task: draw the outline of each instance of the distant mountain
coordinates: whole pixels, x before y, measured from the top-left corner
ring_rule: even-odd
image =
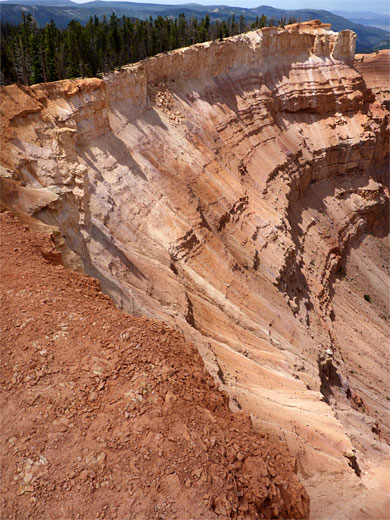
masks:
[[[390,12],[386,14],[380,13],[375,13],[367,11],[361,12],[335,11],[331,11],[335,14],[347,18],[353,22],[364,25],[376,27],[385,30],[390,31]]]
[[[383,16],[384,17],[389,17],[390,15],[389,13],[385,14],[386,13],[380,13],[368,11],[354,11],[336,10],[332,10],[333,13],[347,18],[350,19],[351,17],[354,18],[370,19]]]
[[[9,4],[33,5],[42,6],[53,6],[57,7],[64,6],[69,6],[78,5],[78,4],[70,0],[37,0],[39,1],[33,0],[26,0],[20,1],[16,0],[12,1],[6,1],[2,1],[0,2],[0,6],[6,3]]]
[[[357,35],[357,51],[362,52],[367,52],[378,49],[387,48],[390,46],[390,35],[389,31],[359,24],[345,18],[324,10],[312,10],[308,9],[300,10],[286,10],[278,9],[268,6],[262,6],[250,10],[258,14],[261,13],[270,18],[274,17],[277,19],[282,16],[300,18],[302,21],[314,19],[320,19],[323,23],[332,23],[332,30],[339,31],[346,29],[352,29]]]
[[[19,3],[15,0],[11,2],[0,2],[1,22],[19,23],[22,13],[31,13],[41,27],[53,19],[58,27],[65,27],[73,18],[82,23],[86,23],[90,16],[109,17],[114,11],[118,17],[127,16],[143,19],[160,15],[174,18],[183,12],[188,19],[194,16],[199,19],[203,18],[208,14],[211,20],[226,20],[234,15],[237,19],[242,14],[249,23],[264,14],[268,18],[279,20],[282,16],[287,19],[291,17],[305,21],[313,19],[319,19],[325,23],[331,23],[333,30],[338,31],[345,29],[350,29],[357,33],[357,51],[366,52],[389,47],[390,37],[390,32],[376,27],[369,23],[363,24],[324,10],[305,9],[301,10],[287,10],[279,9],[269,6],[260,6],[256,8],[244,8],[219,5],[206,6],[198,4],[167,5],[130,2],[106,1],[97,0],[82,4],[75,3],[70,0],[24,0]]]
[[[126,9],[115,9],[108,7],[85,9],[81,8],[80,5],[72,2],[69,6],[48,6],[20,4],[12,4],[9,2],[0,2],[0,8],[1,22],[4,23],[18,24],[21,20],[23,14],[30,14],[36,19],[38,26],[44,26],[53,20],[59,28],[66,28],[71,20],[76,20],[85,25],[91,16],[95,16],[102,18],[105,14],[108,18],[114,10],[118,17],[126,16],[133,17],[132,12]]]

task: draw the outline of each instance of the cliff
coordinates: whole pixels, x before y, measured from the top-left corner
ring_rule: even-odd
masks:
[[[386,292],[388,232],[388,115],[384,90],[366,75],[375,68],[375,57],[370,58],[370,70],[360,61],[354,62],[355,35],[349,31],[333,33],[328,26],[315,22],[272,28],[163,54],[114,72],[103,79],[65,81],[25,88],[13,85],[2,89],[4,205],[27,218],[34,216],[58,231],[65,263],[98,278],[104,290],[126,311],[162,320],[179,329],[196,344],[210,372],[231,396],[231,405],[250,412],[253,422],[272,436],[285,440],[298,462],[299,474],[310,495],[313,518],[337,518],[381,517],[388,503],[381,479],[377,479],[378,463],[384,472],[390,459],[385,347],[389,312]],[[381,53],[380,62],[388,61],[388,54]]]

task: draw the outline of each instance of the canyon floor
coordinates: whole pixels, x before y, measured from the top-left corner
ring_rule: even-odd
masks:
[[[4,428],[3,487],[6,518],[48,518],[50,508],[56,507],[61,518],[237,518],[311,518],[315,520],[388,519],[390,503],[389,276],[389,155],[390,51],[355,56],[355,36],[351,31],[333,32],[328,25],[316,21],[279,28],[270,28],[174,51],[116,70],[102,79],[69,80],[26,87],[12,85],[1,89],[2,277],[4,318],[2,323]]]

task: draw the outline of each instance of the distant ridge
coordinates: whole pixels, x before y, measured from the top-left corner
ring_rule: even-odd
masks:
[[[118,17],[127,16],[146,20],[150,17],[165,16],[175,18],[182,13],[188,18],[195,17],[199,19],[203,18],[208,14],[211,20],[226,20],[233,15],[237,18],[244,15],[246,22],[250,22],[264,14],[268,18],[279,19],[293,17],[302,21],[318,19],[325,23],[332,23],[332,30],[339,31],[351,28],[357,35],[357,52],[369,52],[389,47],[390,37],[390,32],[370,25],[364,25],[325,10],[306,9],[298,10],[285,10],[263,5],[255,8],[244,8],[219,5],[206,6],[192,3],[177,5],[165,5],[149,3],[106,1],[98,0],[82,4],[78,4],[69,0],[24,0],[20,2],[14,0],[0,3],[1,19],[3,23],[16,24],[20,22],[22,13],[31,13],[39,25],[43,26],[53,20],[58,27],[65,27],[73,18],[85,25],[91,16],[109,17],[114,11]]]
[[[377,13],[366,11],[357,12],[337,11],[331,11],[336,15],[344,17],[355,23],[379,28],[388,31],[390,30],[390,12],[386,13]]]

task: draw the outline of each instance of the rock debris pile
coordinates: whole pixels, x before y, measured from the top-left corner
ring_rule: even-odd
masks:
[[[7,519],[117,519],[266,518],[308,518],[309,504],[308,496],[295,475],[295,463],[286,446],[268,440],[266,435],[255,432],[247,415],[230,413],[226,395],[217,387],[193,345],[185,341],[182,334],[157,321],[127,316],[116,309],[109,298],[101,293],[98,282],[84,275],[70,272],[53,260],[54,247],[48,234],[32,232],[9,214],[1,214],[2,374],[2,518]]]

